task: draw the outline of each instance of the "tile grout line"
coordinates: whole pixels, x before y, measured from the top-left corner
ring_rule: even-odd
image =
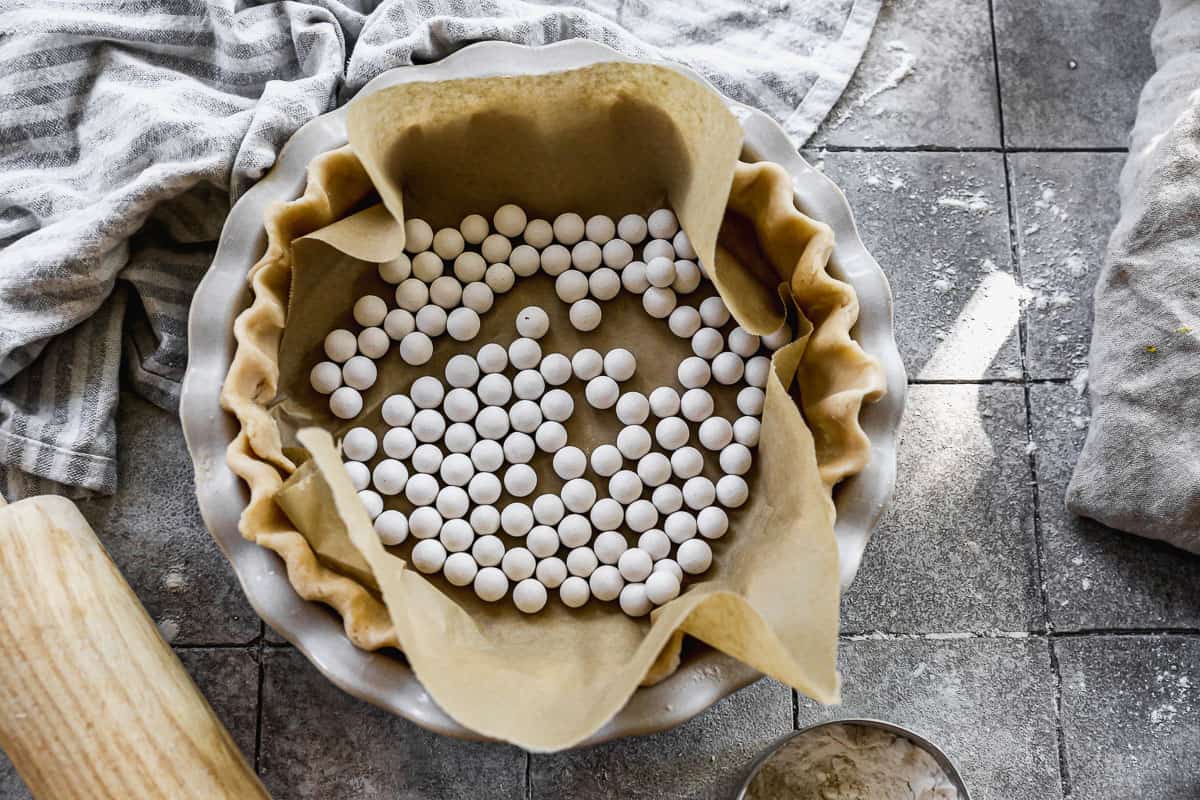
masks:
[[[1071,796],[1069,769],[1062,721],[1063,707],[1061,671],[1057,656],[1056,635],[1050,615],[1050,604],[1047,586],[1042,522],[1040,511],[1041,497],[1033,415],[1031,386],[1036,384],[1029,376],[1028,352],[1029,344],[1028,320],[1026,308],[1021,308],[1018,325],[1021,346],[1021,360],[1024,379],[1022,387],[1026,417],[1026,445],[1031,448],[1025,456],[1031,480],[1032,517],[1037,588],[1041,607],[1042,624],[1045,630],[1053,696],[1061,791],[1064,798]],[[1006,190],[1009,206],[1010,238],[1015,273],[1020,284],[1024,285],[1016,204],[1014,200],[1015,186],[1009,165],[1009,153],[1003,155]]]
[[[956,153],[968,154],[979,153],[1014,154],[1041,153],[1064,154],[1082,154],[1109,153],[1124,154],[1129,152],[1127,147],[1024,147],[994,146],[970,146],[964,147],[937,145],[890,146],[882,145],[807,145],[800,149],[804,151],[824,153]]]
[[[867,641],[900,641],[905,640],[938,641],[959,641],[977,639],[1037,639],[1058,640],[1079,638],[1127,637],[1131,638],[1162,637],[1195,638],[1200,637],[1200,628],[1089,628],[1069,631],[1038,631],[1018,630],[900,632],[868,630],[839,633],[839,640],[844,642]]]
[[[1062,719],[1062,683],[1050,616],[1050,607],[1046,583],[1040,512],[1040,495],[1033,423],[1028,354],[1028,320],[1026,310],[1023,306],[1019,309],[1018,326],[1026,424],[1027,445],[1030,449],[1026,456],[1031,482],[1032,516],[1036,577],[1043,626],[1047,635],[1047,647],[1052,685],[1055,731],[1060,779],[1060,790],[1064,798],[1070,797],[1071,789]],[[1003,88],[1000,71],[994,0],[988,0],[989,24],[993,54],[993,63],[1000,142],[1005,151],[1002,156],[1008,212],[1010,247],[1013,269],[1019,283],[1024,284],[1016,203],[1014,199],[1015,187],[1011,170],[1003,103]]]
[[[1048,629],[1047,646],[1053,684],[1053,696],[1055,707],[1055,719],[1060,770],[1061,790],[1064,798],[1071,797],[1071,786],[1065,736],[1063,730],[1063,705],[1061,667],[1058,659],[1057,642],[1063,636]],[[1046,610],[1047,627],[1050,628],[1049,615],[1049,607],[1047,603]],[[1082,638],[1089,638],[1095,634],[1082,633]],[[1043,597],[1047,596],[1043,583]],[[1036,455],[1031,454],[1031,460]],[[1039,535],[1035,530],[1035,535]]]
[[[260,634],[257,649],[258,675],[256,713],[256,724],[253,767],[256,775],[259,775],[261,780],[260,766],[262,743],[263,704],[265,676],[265,623],[260,619]]]
[[[997,377],[995,378],[963,379],[951,378],[909,378],[907,382],[909,386],[930,385],[944,385],[948,386],[965,385],[1011,385],[1015,386],[1036,385],[1069,385],[1073,379],[1067,378],[1013,378]]]
[[[1063,705],[1061,668],[1058,657],[1057,648],[1058,637],[1051,633],[1047,639],[1047,648],[1053,682],[1056,730],[1058,742],[1058,757],[1060,768],[1061,791],[1064,798],[1072,797],[1066,740],[1063,729]]]
[[[1036,450],[1031,448],[1025,455],[1026,465],[1029,471],[1032,506],[1032,524],[1034,537],[1035,575],[1041,609],[1041,624],[1047,632],[1051,632],[1051,624],[1041,537],[1040,494],[1036,456]],[[1033,382],[1029,375],[1028,353],[1029,345],[1028,321],[1025,308],[1020,308],[1018,322],[1022,375],[1021,385],[1026,415],[1025,428],[1027,447],[1036,445],[1032,419],[1031,386]],[[1015,188],[1007,154],[1003,155],[1006,196],[1008,205],[1010,246],[1014,274],[1019,284],[1024,284],[1019,241],[1019,230],[1017,208],[1013,197]]]
[[[532,753],[525,751],[525,762],[524,769],[525,791],[524,796],[526,800],[532,800],[533,795],[532,774]]]
[[[1107,629],[1085,629],[1069,631],[1055,631],[1048,634],[1049,638],[1055,639],[1082,638],[1112,636],[1142,637],[1147,636],[1174,637],[1195,637],[1200,636],[1200,628],[1151,628],[1147,629],[1127,628],[1111,628]]]
[[[1041,624],[1048,634],[1051,630],[1048,600],[1045,587],[1044,560],[1041,544],[1040,496],[1035,452],[1031,451],[1025,457],[1031,480],[1032,520],[1034,545],[1035,577],[1041,609]],[[1024,284],[1020,242],[1020,230],[1017,207],[1014,196],[1015,187],[1008,152],[1002,154],[1007,213],[1010,256],[1013,272],[1019,284]],[[1033,381],[1030,375],[1028,359],[1029,339],[1026,308],[1020,307],[1017,326],[1022,377],[1019,382],[1021,387],[1026,415],[1025,428],[1027,446],[1034,443],[1030,386]],[[993,17],[991,24],[992,30],[994,63],[1001,141],[1005,140],[1004,120],[999,76],[998,55]],[[989,10],[992,11],[992,0],[989,0]]]

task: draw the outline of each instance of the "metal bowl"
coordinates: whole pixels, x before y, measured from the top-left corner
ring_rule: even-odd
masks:
[[[189,367],[183,384],[180,413],[185,437],[194,464],[197,498],[206,525],[231,564],[252,606],[263,620],[292,643],[332,682],[351,694],[442,734],[478,739],[434,704],[402,658],[358,649],[345,636],[340,619],[327,607],[301,599],[289,583],[283,562],[276,554],[241,537],[237,520],[248,498],[246,487],[228,468],[224,452],[238,432],[237,421],[219,407],[219,394],[234,353],[233,320],[251,301],[245,275],[265,250],[264,213],[269,205],[302,195],[308,163],[319,154],[346,144],[345,106],[302,125],[284,147],[273,170],[238,200],[226,221],[214,261],[195,293],[189,323]],[[906,379],[893,336],[891,293],[885,276],[859,239],[847,201],[834,184],[800,157],[794,144],[777,123],[759,111],[725,99],[745,129],[745,158],[777,161],[793,175],[800,210],[831,225],[837,238],[829,272],[855,287],[862,307],[854,335],[866,350],[880,360],[886,372],[887,397],[863,410],[860,420],[871,441],[871,461],[864,471],[838,487],[836,532],[843,589],[852,581],[871,531],[892,494],[895,478],[895,436],[906,395]],[[676,726],[761,676],[750,667],[706,646],[688,647],[678,672],[656,686],[638,690],[623,710],[583,744],[589,745],[619,737],[660,731]],[[499,42],[474,44],[434,64],[397,68],[379,75],[362,89],[363,95],[400,83],[502,75],[541,74],[630,59],[601,44],[581,39],[535,48]],[[674,64],[664,64],[710,87],[698,74]]]
[[[786,735],[772,745],[753,762],[735,797],[736,800],[745,800],[750,786],[754,779],[768,762],[791,743],[811,733],[833,725],[853,725],[881,729],[906,739],[931,756],[958,791],[960,800],[970,800],[967,788],[956,766],[941,749],[924,737],[909,729],[896,724],[869,718],[852,718],[832,720],[815,724]]]

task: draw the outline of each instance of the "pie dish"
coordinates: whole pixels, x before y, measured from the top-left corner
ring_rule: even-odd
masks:
[[[286,475],[295,468],[280,446],[282,440],[278,431],[272,434],[266,412],[273,394],[272,371],[279,372],[273,361],[272,345],[278,349],[278,330],[282,328],[285,314],[281,295],[273,304],[263,302],[272,292],[277,281],[268,270],[256,275],[257,289],[255,303],[256,313],[243,314],[238,324],[239,337],[243,349],[238,355],[231,381],[226,387],[226,398],[232,407],[237,409],[242,421],[242,435],[239,441],[243,444],[257,439],[257,447],[244,447],[236,443],[232,450],[237,472],[257,489],[258,495],[251,503],[249,518],[261,517],[250,530],[259,542],[286,555],[292,583],[300,588],[302,594],[312,599],[320,599],[338,609],[344,618],[349,639],[361,647],[372,649],[397,644],[381,603],[366,592],[355,582],[326,569],[316,562],[301,536],[280,523],[279,515],[257,515],[255,508],[269,510],[271,487],[278,487],[281,479],[278,474]],[[804,371],[801,378],[816,382],[809,385],[821,388],[802,392],[810,400],[815,397],[818,403],[805,405],[805,412],[815,430],[821,481],[827,488],[846,475],[856,473],[866,464],[868,469],[861,474],[869,476],[880,463],[890,472],[892,458],[889,450],[880,451],[879,447],[890,448],[890,429],[894,424],[894,418],[885,420],[887,424],[878,438],[872,433],[870,413],[864,419],[872,448],[855,422],[858,415],[858,405],[864,396],[875,396],[883,380],[870,371],[875,361],[869,358],[842,358],[838,363],[843,367],[854,365],[852,369],[821,369],[818,362],[813,369]],[[313,135],[305,138],[306,127],[292,141],[281,156],[279,167],[255,191],[272,184],[272,178],[294,158],[294,163],[304,166],[311,160],[315,165],[316,181],[310,181],[305,200],[292,206],[298,213],[290,219],[277,215],[273,217],[276,241],[290,241],[293,234],[305,234],[318,225],[333,223],[350,205],[345,203],[338,210],[339,196],[329,188],[352,183],[363,170],[357,171],[344,159],[354,159],[354,155],[344,150],[334,151],[321,145]],[[791,203],[787,176],[782,170],[749,165],[740,168],[734,180],[733,202],[741,205],[751,217],[769,207],[779,211],[782,202]],[[204,502],[210,471],[220,472],[222,465],[214,459],[213,447],[208,448],[208,460],[196,445],[199,429],[193,423],[197,421],[189,412],[199,401],[199,391],[194,391],[204,359],[198,358],[193,364],[185,390],[185,431],[197,462],[197,480],[207,520],[210,509]],[[573,58],[560,46],[538,50],[503,47],[514,59],[525,59],[527,64],[538,66],[533,71],[556,72],[568,67],[600,61],[616,60],[609,53],[593,50],[590,59],[579,52]],[[832,294],[817,303],[821,308],[832,308],[828,316],[841,318],[838,309],[844,310],[840,339],[835,335],[825,335],[837,327],[821,326],[809,349],[815,353],[830,347],[861,355],[861,351],[845,337],[845,331],[854,320],[853,294],[840,300],[827,302]],[[299,630],[256,604],[262,614],[285,634],[294,633],[296,643],[321,665],[320,654],[315,652],[313,642],[326,646],[335,633],[327,629],[318,636],[307,626]],[[753,674],[731,665],[730,669],[736,676],[727,676],[723,668],[711,669],[720,660],[712,661],[713,654],[689,649],[683,667],[690,672],[698,664],[706,663],[708,667],[705,674],[720,678],[721,689],[736,688],[736,684],[752,678]],[[823,239],[819,231],[803,232],[801,264],[806,259],[820,261],[818,272],[804,272],[816,276],[817,280],[803,279],[809,284],[822,286],[823,263],[830,253],[831,243]],[[240,247],[241,253],[257,254],[245,242],[235,243],[236,229],[233,222],[251,218],[255,210],[261,213],[263,204],[260,199],[257,209],[245,202],[252,198],[253,192],[235,209],[222,241],[222,252]],[[676,674],[656,686],[638,691],[630,704],[605,727],[593,734],[593,738],[647,729],[646,725],[654,725],[643,717],[641,729],[636,724],[613,732],[613,728],[631,708],[636,708],[640,695],[660,691],[660,687],[673,685]],[[853,277],[857,271],[870,276],[872,263],[859,244],[857,253],[850,247],[850,272],[835,258],[830,271],[841,270],[855,287]],[[883,374],[887,375],[890,391],[897,374],[898,360],[894,360],[894,344],[889,353],[890,329],[886,324],[881,353],[877,355],[867,346],[867,351],[889,367]],[[327,115],[311,124],[326,144],[335,146],[339,143],[331,140],[329,126],[337,124]],[[839,490],[839,528],[848,518],[853,519],[853,507],[842,510],[840,498],[855,487],[857,477],[845,482]],[[217,533],[218,540],[225,546],[236,566],[249,557],[234,541],[229,540]],[[839,531],[838,544],[843,580],[847,577],[846,566],[856,564],[857,556],[848,562]],[[200,349],[196,343],[204,340],[202,331],[198,331],[200,317],[193,315],[193,348]],[[769,251],[773,246],[781,246],[786,236],[767,236],[763,247]],[[285,199],[295,196],[299,191],[286,192],[286,186],[275,186],[274,198]],[[738,116],[749,135],[754,131],[746,122],[754,118],[753,114],[742,109]],[[365,691],[360,685],[350,689],[377,702],[383,700],[377,692]],[[393,701],[383,703],[409,716],[413,716],[411,708]],[[877,512],[884,498],[875,493],[879,504],[863,511],[868,520]],[[426,712],[417,719],[430,725],[435,722],[431,709],[427,703]],[[495,71],[505,74],[515,73],[511,60],[503,69],[482,70],[482,75]],[[827,218],[835,220],[844,209],[844,199],[840,210],[834,203]],[[747,155],[754,157],[754,135],[747,136]],[[875,267],[875,287],[877,300],[882,277]],[[739,299],[749,294],[744,292],[729,293],[723,288],[722,293]],[[436,66],[443,67],[464,58],[461,54]],[[799,225],[796,219],[788,219],[788,230],[797,230]],[[219,252],[214,272],[226,263]],[[387,670],[392,666],[382,663],[371,663],[372,667]],[[784,157],[783,161],[795,163],[797,157],[792,153]],[[391,657],[385,657],[395,666],[403,668],[403,664]],[[228,339],[226,345],[224,365],[229,365]],[[268,258],[259,263],[270,266],[272,251],[268,251]],[[239,568],[243,583],[247,585],[247,573]],[[468,69],[454,76],[481,73]],[[903,375],[899,371],[899,391],[903,390]],[[245,260],[240,260],[240,268],[243,272],[248,266]],[[864,541],[867,527],[863,526],[859,539]],[[854,382],[855,369],[860,369],[859,382]],[[338,672],[330,669],[331,676],[338,683]],[[696,711],[701,707],[691,701],[688,706]],[[435,725],[438,729],[451,730],[450,725]],[[341,199],[356,197],[353,192],[348,192]],[[886,318],[891,316],[885,301],[884,312]],[[705,693],[692,691],[692,697],[701,697]],[[240,216],[243,204],[248,207],[244,217]],[[226,443],[232,439],[226,427]],[[890,488],[890,481],[884,486],[884,495]],[[256,592],[247,587],[253,601]],[[844,286],[834,279],[829,285]],[[685,690],[684,686],[674,686],[676,691]],[[792,211],[790,216],[800,218],[800,214]],[[828,418],[828,424],[821,424],[822,417]],[[735,307],[735,312],[740,318],[744,315]],[[718,286],[721,273],[718,259]],[[859,325],[860,335],[864,326],[861,319]],[[343,649],[339,656],[350,657]],[[341,162],[341,170],[331,168]],[[666,668],[662,674],[669,674],[672,669]],[[402,687],[416,691],[410,684]],[[205,292],[211,276],[201,291]],[[234,547],[243,552],[233,553]],[[231,324],[228,315],[224,322]],[[210,518],[210,526],[217,527]],[[321,170],[327,170],[323,179]],[[852,544],[853,536],[846,539]],[[886,293],[886,283],[881,285]],[[236,368],[239,361],[243,368]],[[245,369],[247,362],[252,368]],[[207,413],[213,414],[210,406]],[[856,236],[850,244],[857,242]]]

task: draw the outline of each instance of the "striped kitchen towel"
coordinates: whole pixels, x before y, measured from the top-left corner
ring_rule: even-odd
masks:
[[[213,256],[222,223],[233,201],[272,166],[277,151],[300,125],[348,99],[383,69],[433,61],[474,42],[493,39],[535,45],[573,38],[596,39],[628,54],[666,57],[693,66],[731,96],[773,114],[803,143],[834,105],[856,67],[876,18],[880,0],[589,0],[558,4],[494,0],[309,0],[258,4],[236,0],[95,0],[88,2],[7,0],[0,7],[0,492],[10,499],[40,492],[112,493],[116,483],[115,411],[122,363],[128,386],[167,410],[175,408],[186,359],[186,321],[192,292]]]

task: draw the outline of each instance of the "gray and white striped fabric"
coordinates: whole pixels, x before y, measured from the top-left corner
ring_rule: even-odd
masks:
[[[629,54],[667,57],[691,65],[733,97],[773,114],[803,143],[839,98],[866,45],[881,0],[583,0],[555,5],[511,0],[393,0],[312,0],[256,4],[235,0],[101,0],[67,3],[7,0],[0,4],[0,492],[10,499],[36,493],[112,493],[116,483],[115,413],[122,362],[127,386],[167,409],[175,409],[186,358],[186,322],[191,293],[210,262],[224,217],[235,199],[270,168],[281,145],[305,122],[345,101],[381,70],[431,61],[474,42],[493,39],[535,45],[573,38],[596,39]]]

